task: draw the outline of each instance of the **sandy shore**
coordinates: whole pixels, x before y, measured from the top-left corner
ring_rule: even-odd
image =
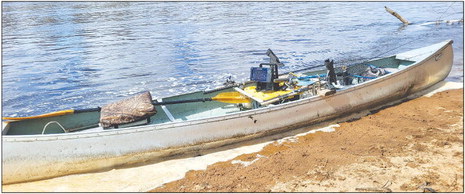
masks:
[[[421,192],[425,190],[441,192],[463,192],[463,169],[463,89],[457,89],[438,93],[430,97],[423,97],[408,101],[398,105],[383,109],[378,112],[352,121],[340,123],[335,132],[328,133],[320,132],[299,137],[293,141],[277,141],[264,147],[262,151],[241,155],[228,161],[216,163],[210,166],[205,170],[189,171],[183,179],[165,184],[150,191],[157,192],[365,192]]]
[[[408,191],[421,192],[426,188],[440,192],[463,192],[463,88],[438,93],[430,97],[422,97],[389,107],[360,118],[338,124],[334,121],[277,135],[197,153],[193,155],[170,159],[166,161],[126,168],[113,169],[109,171],[71,175],[44,180],[17,184],[2,185],[2,192],[138,192],[142,191],[169,192],[303,192],[385,192],[389,191],[398,192]],[[463,84],[447,82],[438,86],[440,90],[451,88],[460,88]]]

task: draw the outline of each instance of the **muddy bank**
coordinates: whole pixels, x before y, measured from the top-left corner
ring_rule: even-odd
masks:
[[[340,123],[335,132],[329,133],[319,132],[298,137],[296,141],[275,142],[266,146],[263,150],[254,153],[241,155],[231,160],[210,165],[206,170],[189,171],[183,179],[166,184],[151,191],[158,192],[343,192],[361,192],[365,191],[374,192],[390,191],[397,192],[420,192],[426,190],[441,192],[463,192],[463,89],[440,92],[430,97],[423,97],[405,102],[399,105],[387,108],[375,113],[350,122]]]

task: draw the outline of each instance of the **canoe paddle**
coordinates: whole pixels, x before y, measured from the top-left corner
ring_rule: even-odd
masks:
[[[184,100],[170,101],[162,102],[152,101],[152,105],[162,105],[175,104],[188,103],[197,102],[216,101],[226,103],[247,103],[251,101],[250,99],[237,92],[224,92],[210,98],[206,98],[192,99]],[[2,120],[14,120],[18,121],[21,120],[34,119],[51,117],[78,113],[99,111],[102,109],[99,107],[95,108],[81,109],[74,109],[58,111],[35,116],[25,117],[2,117]]]

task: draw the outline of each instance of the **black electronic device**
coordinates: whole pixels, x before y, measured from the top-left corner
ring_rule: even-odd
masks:
[[[257,82],[256,90],[259,91],[268,90],[272,90],[276,91],[281,89],[280,88],[279,83],[275,83],[275,79],[278,79],[278,67],[284,65],[279,60],[277,56],[273,53],[271,49],[268,49],[266,53],[270,58],[270,62],[268,63],[262,63],[257,67],[252,67],[251,70],[250,79]],[[263,67],[265,66],[270,66],[268,67]]]

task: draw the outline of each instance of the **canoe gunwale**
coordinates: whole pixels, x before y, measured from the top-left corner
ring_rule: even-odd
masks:
[[[211,123],[251,116],[281,110],[292,108],[304,104],[315,102],[326,99],[328,97],[314,96],[285,103],[262,108],[243,111],[220,116],[216,116],[191,120],[185,121],[179,121],[139,126],[129,128],[115,129],[98,132],[86,132],[86,131],[71,133],[26,135],[3,135],[2,140],[8,142],[48,141],[76,139],[127,134],[167,129],[192,125],[198,125],[207,123]],[[397,72],[385,75],[376,79],[371,80],[340,90],[329,97],[348,94],[347,93],[362,89],[368,86],[388,80],[409,72],[421,66],[421,64],[435,56],[454,42],[451,40],[447,40],[440,43],[445,43],[442,47],[426,57],[422,58],[422,60],[416,61],[404,69],[400,70]],[[390,57],[394,57],[397,55],[389,56]],[[371,59],[376,60],[381,58]]]

